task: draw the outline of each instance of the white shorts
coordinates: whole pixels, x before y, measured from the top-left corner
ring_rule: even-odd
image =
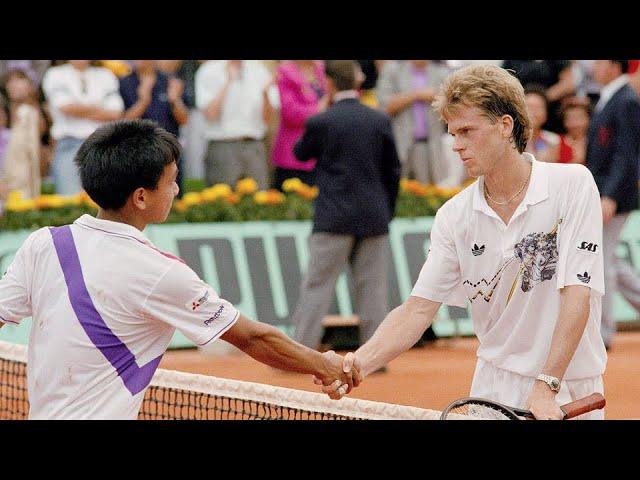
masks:
[[[470,396],[483,398],[495,401],[502,404],[518,408],[525,408],[525,404],[535,380],[533,377],[528,377],[495,367],[490,363],[478,357],[471,388]],[[556,401],[560,405],[585,397],[596,392],[604,394],[603,377],[598,376],[585,379],[562,381],[560,390],[556,396]],[[583,420],[604,420],[604,409],[599,409],[575,418]]]

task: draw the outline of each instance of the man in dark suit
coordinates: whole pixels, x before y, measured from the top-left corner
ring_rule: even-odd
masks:
[[[603,86],[589,129],[586,159],[586,163],[593,175],[601,195],[601,202],[604,228],[603,233],[603,248],[605,275],[605,294],[603,298],[602,319],[602,333],[606,348],[610,348],[616,329],[616,324],[613,312],[613,298],[617,288],[617,274],[615,254],[620,234],[631,211],[638,208],[639,193],[638,188],[640,144],[640,100],[634,90],[627,83],[628,60],[595,60],[593,68],[593,78]],[[627,279],[623,293],[640,295],[640,280],[636,277],[631,288]]]
[[[387,267],[390,253],[387,227],[393,216],[399,186],[400,164],[395,145],[389,116],[359,103],[356,89],[356,61],[339,60],[326,63],[326,74],[333,103],[328,110],[307,120],[305,132],[294,148],[295,156],[302,161],[317,158],[316,175],[319,194],[316,200],[313,231],[310,240],[310,260],[292,321],[295,326],[294,338],[310,348],[318,348],[323,334],[322,320],[329,310],[337,278],[347,264],[351,267],[355,290],[355,310],[358,314],[361,342],[370,338],[388,311]]]

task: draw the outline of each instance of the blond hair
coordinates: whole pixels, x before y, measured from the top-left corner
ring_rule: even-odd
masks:
[[[433,104],[435,110],[445,122],[459,106],[478,107],[494,124],[501,115],[510,115],[514,122],[512,138],[518,151],[522,153],[525,149],[531,134],[531,123],[526,110],[524,89],[516,77],[511,74],[506,70],[494,65],[476,65],[463,68],[450,75],[444,82],[439,91]]]

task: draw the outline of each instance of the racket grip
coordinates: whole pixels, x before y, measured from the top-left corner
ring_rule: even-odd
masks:
[[[570,419],[597,409],[603,409],[606,403],[604,396],[599,393],[594,393],[586,397],[573,402],[571,402],[560,407],[565,414],[564,419]]]

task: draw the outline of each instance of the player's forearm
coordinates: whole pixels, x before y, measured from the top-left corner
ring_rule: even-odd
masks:
[[[318,352],[295,342],[278,329],[269,325],[256,322],[256,330],[250,340],[244,345],[238,345],[242,350],[256,360],[273,367],[285,370],[316,375],[324,374],[324,370],[322,355]]]
[[[559,317],[554,330],[549,354],[542,373],[562,379],[583,335],[584,330],[589,317],[590,309],[590,288],[572,284],[561,290],[561,300]]]
[[[355,354],[361,368],[361,375],[364,377],[380,368],[411,347],[417,342],[422,334],[432,322],[441,304],[424,299],[412,296],[401,305],[391,311],[380,325],[370,340],[357,350]]]
[[[130,108],[126,110],[124,114],[124,118],[129,120],[141,118],[143,116],[150,104],[150,101],[140,98]]]

